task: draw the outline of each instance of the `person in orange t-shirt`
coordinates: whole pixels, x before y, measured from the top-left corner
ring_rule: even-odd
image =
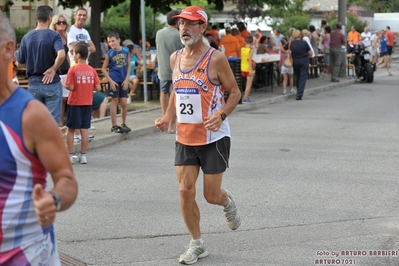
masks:
[[[241,33],[241,35],[244,39],[248,36],[252,34],[246,29],[246,28],[245,24],[242,22],[238,22],[237,25],[237,27]]]
[[[219,46],[220,39],[219,37],[219,33],[217,29],[217,26],[215,25],[213,25],[211,29],[206,33],[208,34],[212,34],[214,38],[214,42]]]
[[[242,37],[240,31],[239,32],[238,28],[233,28],[232,31],[232,35],[238,40],[240,47],[240,48],[245,47],[246,43],[245,45],[245,38]]]
[[[358,43],[361,37],[361,35],[357,32],[355,27],[353,26],[352,25],[351,30],[348,34],[348,39],[347,37],[348,43],[348,53],[352,53],[353,49],[354,51],[354,46]]]
[[[86,63],[89,53],[88,47],[86,43],[78,42],[74,48],[74,60],[76,64],[70,68],[67,74],[66,82],[61,85],[70,91],[68,101],[69,109],[68,107],[66,127],[68,127],[67,136],[67,146],[71,163],[74,163],[72,154],[73,150],[74,136],[75,129],[80,129],[81,135],[81,151],[78,157],[81,164],[87,164],[86,152],[89,140],[88,130],[91,126],[91,121],[93,98],[93,90],[99,91],[101,90],[99,78],[96,70]]]
[[[256,37],[255,45],[257,49],[260,43],[260,41],[263,35],[260,29],[258,28],[255,32],[255,39]]]
[[[226,30],[226,35],[222,38],[220,42],[220,46],[222,46],[222,44],[225,48],[225,54],[226,56],[230,56],[239,57],[241,48],[239,43],[237,39],[232,34],[232,29],[229,27],[228,27],[224,30]]]

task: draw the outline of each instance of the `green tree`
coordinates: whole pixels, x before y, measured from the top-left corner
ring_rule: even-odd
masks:
[[[387,6],[386,12],[395,12],[399,11],[399,0],[391,0],[386,3],[386,8]]]
[[[268,10],[262,13],[263,16],[269,16],[274,19],[272,19],[272,23],[268,24],[273,28],[278,28],[284,35],[288,36],[288,32],[290,28],[295,28],[300,30],[307,29],[310,23],[311,18],[312,14],[309,10],[303,10],[303,0],[287,0],[277,1],[277,0],[272,2],[275,4]]]
[[[130,15],[130,1],[125,1],[125,2],[113,7],[108,9],[103,23],[103,29],[105,24],[111,23],[116,24],[122,24],[124,27],[129,25],[130,21],[129,17]],[[160,13],[154,14],[152,9],[149,7],[145,7],[145,19],[146,39],[155,38],[155,34],[157,30],[164,26],[155,17]],[[125,27],[129,29],[129,31],[127,35],[123,35],[124,38],[130,38],[130,27]],[[140,22],[140,26],[137,30],[141,32],[141,19]]]
[[[361,13],[360,15],[358,8],[355,6],[353,6],[348,8],[347,13],[347,17],[346,32],[348,33],[351,29],[352,26],[356,26],[355,27],[358,32],[363,32],[365,26],[366,27],[367,26],[367,22],[361,20]],[[324,14],[324,18],[326,19],[327,23],[333,27],[335,26],[338,21],[338,17],[337,13],[333,11],[334,12],[329,12]]]

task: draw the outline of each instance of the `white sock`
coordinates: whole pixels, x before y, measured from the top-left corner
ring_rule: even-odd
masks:
[[[228,203],[228,204],[223,208],[227,210],[230,206],[231,202],[231,199],[228,197],[229,202]]]
[[[205,245],[204,244],[204,242],[201,236],[197,238],[192,238],[192,241],[194,241],[196,245],[201,246]]]

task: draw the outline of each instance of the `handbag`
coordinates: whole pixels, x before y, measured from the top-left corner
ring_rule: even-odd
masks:
[[[288,68],[292,68],[293,66],[293,62],[292,57],[290,53],[289,52],[286,56],[285,60],[284,61],[284,67]],[[290,47],[291,43],[290,41],[288,48],[289,51],[290,49]]]

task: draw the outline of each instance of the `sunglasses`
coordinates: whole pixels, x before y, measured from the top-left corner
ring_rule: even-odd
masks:
[[[65,21],[57,21],[56,23],[57,25],[61,25],[61,24],[65,25],[68,23]]]

